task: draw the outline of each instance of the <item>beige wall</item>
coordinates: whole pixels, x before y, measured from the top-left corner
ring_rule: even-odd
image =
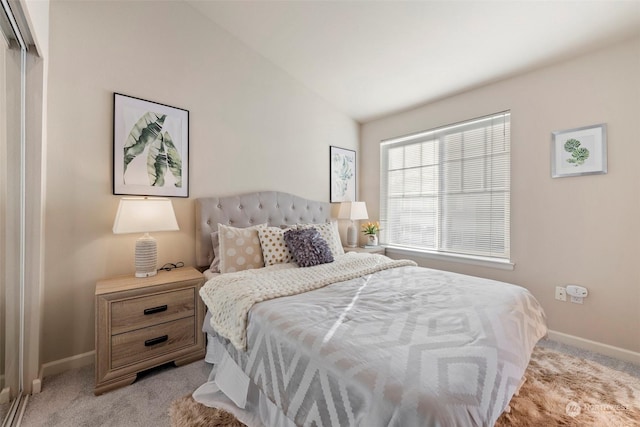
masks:
[[[329,144],[357,149],[359,128],[357,124],[269,62],[251,51],[223,30],[204,20],[189,6],[181,2],[77,2],[53,1],[50,10],[47,183],[43,363],[88,352],[94,349],[94,287],[96,280],[113,275],[133,272],[133,249],[136,235],[112,235],[111,230],[119,198],[111,193],[113,91],[190,110],[190,199],[173,199],[180,228],[179,232],[155,233],[159,247],[159,263],[182,260],[187,264],[194,263],[194,197],[264,190],[279,190],[318,200],[329,200]]]
[[[43,364],[93,350],[93,292],[96,279],[133,271],[133,235],[113,236],[111,228],[119,197],[111,195],[112,129],[112,98],[115,91],[190,110],[190,199],[173,199],[181,232],[157,234],[160,263],[182,260],[191,265],[194,259],[193,197],[275,189],[319,200],[328,200],[328,145],[358,148],[358,125],[276,67],[180,2],[78,2],[56,1],[51,3],[46,179],[47,185],[42,360]],[[512,272],[447,263],[420,262],[425,265],[517,283],[530,289],[546,308],[550,329],[640,352],[640,274],[634,265],[640,251],[640,170],[635,163],[640,154],[640,120],[640,38],[618,46],[436,102],[418,109],[363,125],[358,155],[360,198],[367,201],[371,218],[378,217],[379,140],[506,109],[512,110],[512,257],[516,265]],[[607,122],[609,135],[609,173],[605,176],[550,179],[549,144],[551,131]],[[554,286],[574,282],[590,288],[590,295],[582,306],[553,300]]]
[[[403,113],[365,124],[361,129],[361,197],[367,201],[370,217],[377,218],[379,202],[379,144],[381,140],[504,110],[511,109],[512,149],[512,219],[511,232],[513,272],[446,262],[418,261],[423,265],[511,282],[527,287],[545,307],[549,329],[640,353],[640,270],[638,266],[640,245],[640,37],[620,45],[455,96]],[[606,122],[608,129],[608,174],[554,179],[550,177],[550,132]],[[590,293],[582,305],[554,300],[555,285],[579,284],[588,288]]]

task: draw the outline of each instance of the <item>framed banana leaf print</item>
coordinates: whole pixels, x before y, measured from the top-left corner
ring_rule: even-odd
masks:
[[[356,153],[355,151],[334,146],[330,146],[330,202],[356,201]]]
[[[136,195],[189,197],[188,184],[189,171],[188,150],[189,111],[125,95],[114,93],[113,195]]]

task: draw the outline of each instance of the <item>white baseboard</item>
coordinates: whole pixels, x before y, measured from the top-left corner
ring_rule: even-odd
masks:
[[[95,351],[91,351],[85,353],[54,361],[43,364],[40,371],[40,381],[46,377],[72,369],[78,368],[92,364],[95,362]]]
[[[602,343],[563,333],[551,330],[548,330],[548,338],[552,340],[583,349],[588,350],[628,362],[640,365],[640,353]]]
[[[40,372],[40,376],[32,381],[32,387],[31,394],[37,394],[41,392],[42,390],[42,369]]]
[[[10,400],[10,388],[8,387],[6,387],[0,391],[0,404],[4,404],[9,402]]]
[[[558,331],[548,330],[548,338],[558,342],[609,356],[625,361],[640,365],[640,353],[598,342],[559,332]],[[33,384],[40,390],[42,379],[46,377],[72,369],[89,365],[95,363],[95,350],[44,364],[43,363],[40,373],[39,379]]]

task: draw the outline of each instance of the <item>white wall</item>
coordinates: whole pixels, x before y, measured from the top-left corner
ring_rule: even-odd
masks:
[[[511,232],[512,254],[515,270],[509,272],[445,262],[419,262],[423,265],[511,282],[528,287],[546,309],[550,329],[567,334],[640,353],[640,271],[637,266],[640,253],[640,142],[640,38],[613,47],[455,96],[403,113],[364,124],[361,129],[361,198],[367,201],[370,217],[376,218],[379,211],[379,144],[381,140],[505,110],[511,110],[512,148],[512,219]],[[606,122],[608,129],[608,174],[554,179],[550,177],[550,132]],[[554,300],[554,287],[569,283],[585,285],[591,293],[582,306]]]
[[[50,10],[47,183],[43,363],[91,351],[94,347],[94,288],[96,280],[117,274],[132,273],[135,235],[112,235],[111,230],[119,198],[112,195],[112,133],[113,91],[190,110],[190,199],[173,199],[180,228],[179,232],[155,233],[159,247],[159,263],[183,261],[188,265],[194,263],[194,197],[221,195],[260,190],[279,190],[318,200],[329,200],[329,145],[357,149],[359,128],[354,121],[334,109],[318,96],[214,25],[204,20],[184,2],[80,2],[54,1]]]

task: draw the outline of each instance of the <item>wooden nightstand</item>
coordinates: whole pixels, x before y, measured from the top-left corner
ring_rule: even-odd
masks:
[[[170,271],[159,271],[155,277],[137,278],[132,275],[121,276],[97,281],[95,294],[96,308],[95,325],[96,329],[95,386],[94,393],[98,395],[113,389],[133,383],[138,372],[172,361],[178,366],[203,358],[205,353],[205,339],[201,329],[204,313],[204,307],[198,292],[204,281],[203,275],[191,266]]]
[[[384,247],[383,246],[379,246],[370,248],[366,247],[350,247],[344,246],[343,248],[345,252],[352,252],[369,253],[373,253],[385,255],[386,251]]]

